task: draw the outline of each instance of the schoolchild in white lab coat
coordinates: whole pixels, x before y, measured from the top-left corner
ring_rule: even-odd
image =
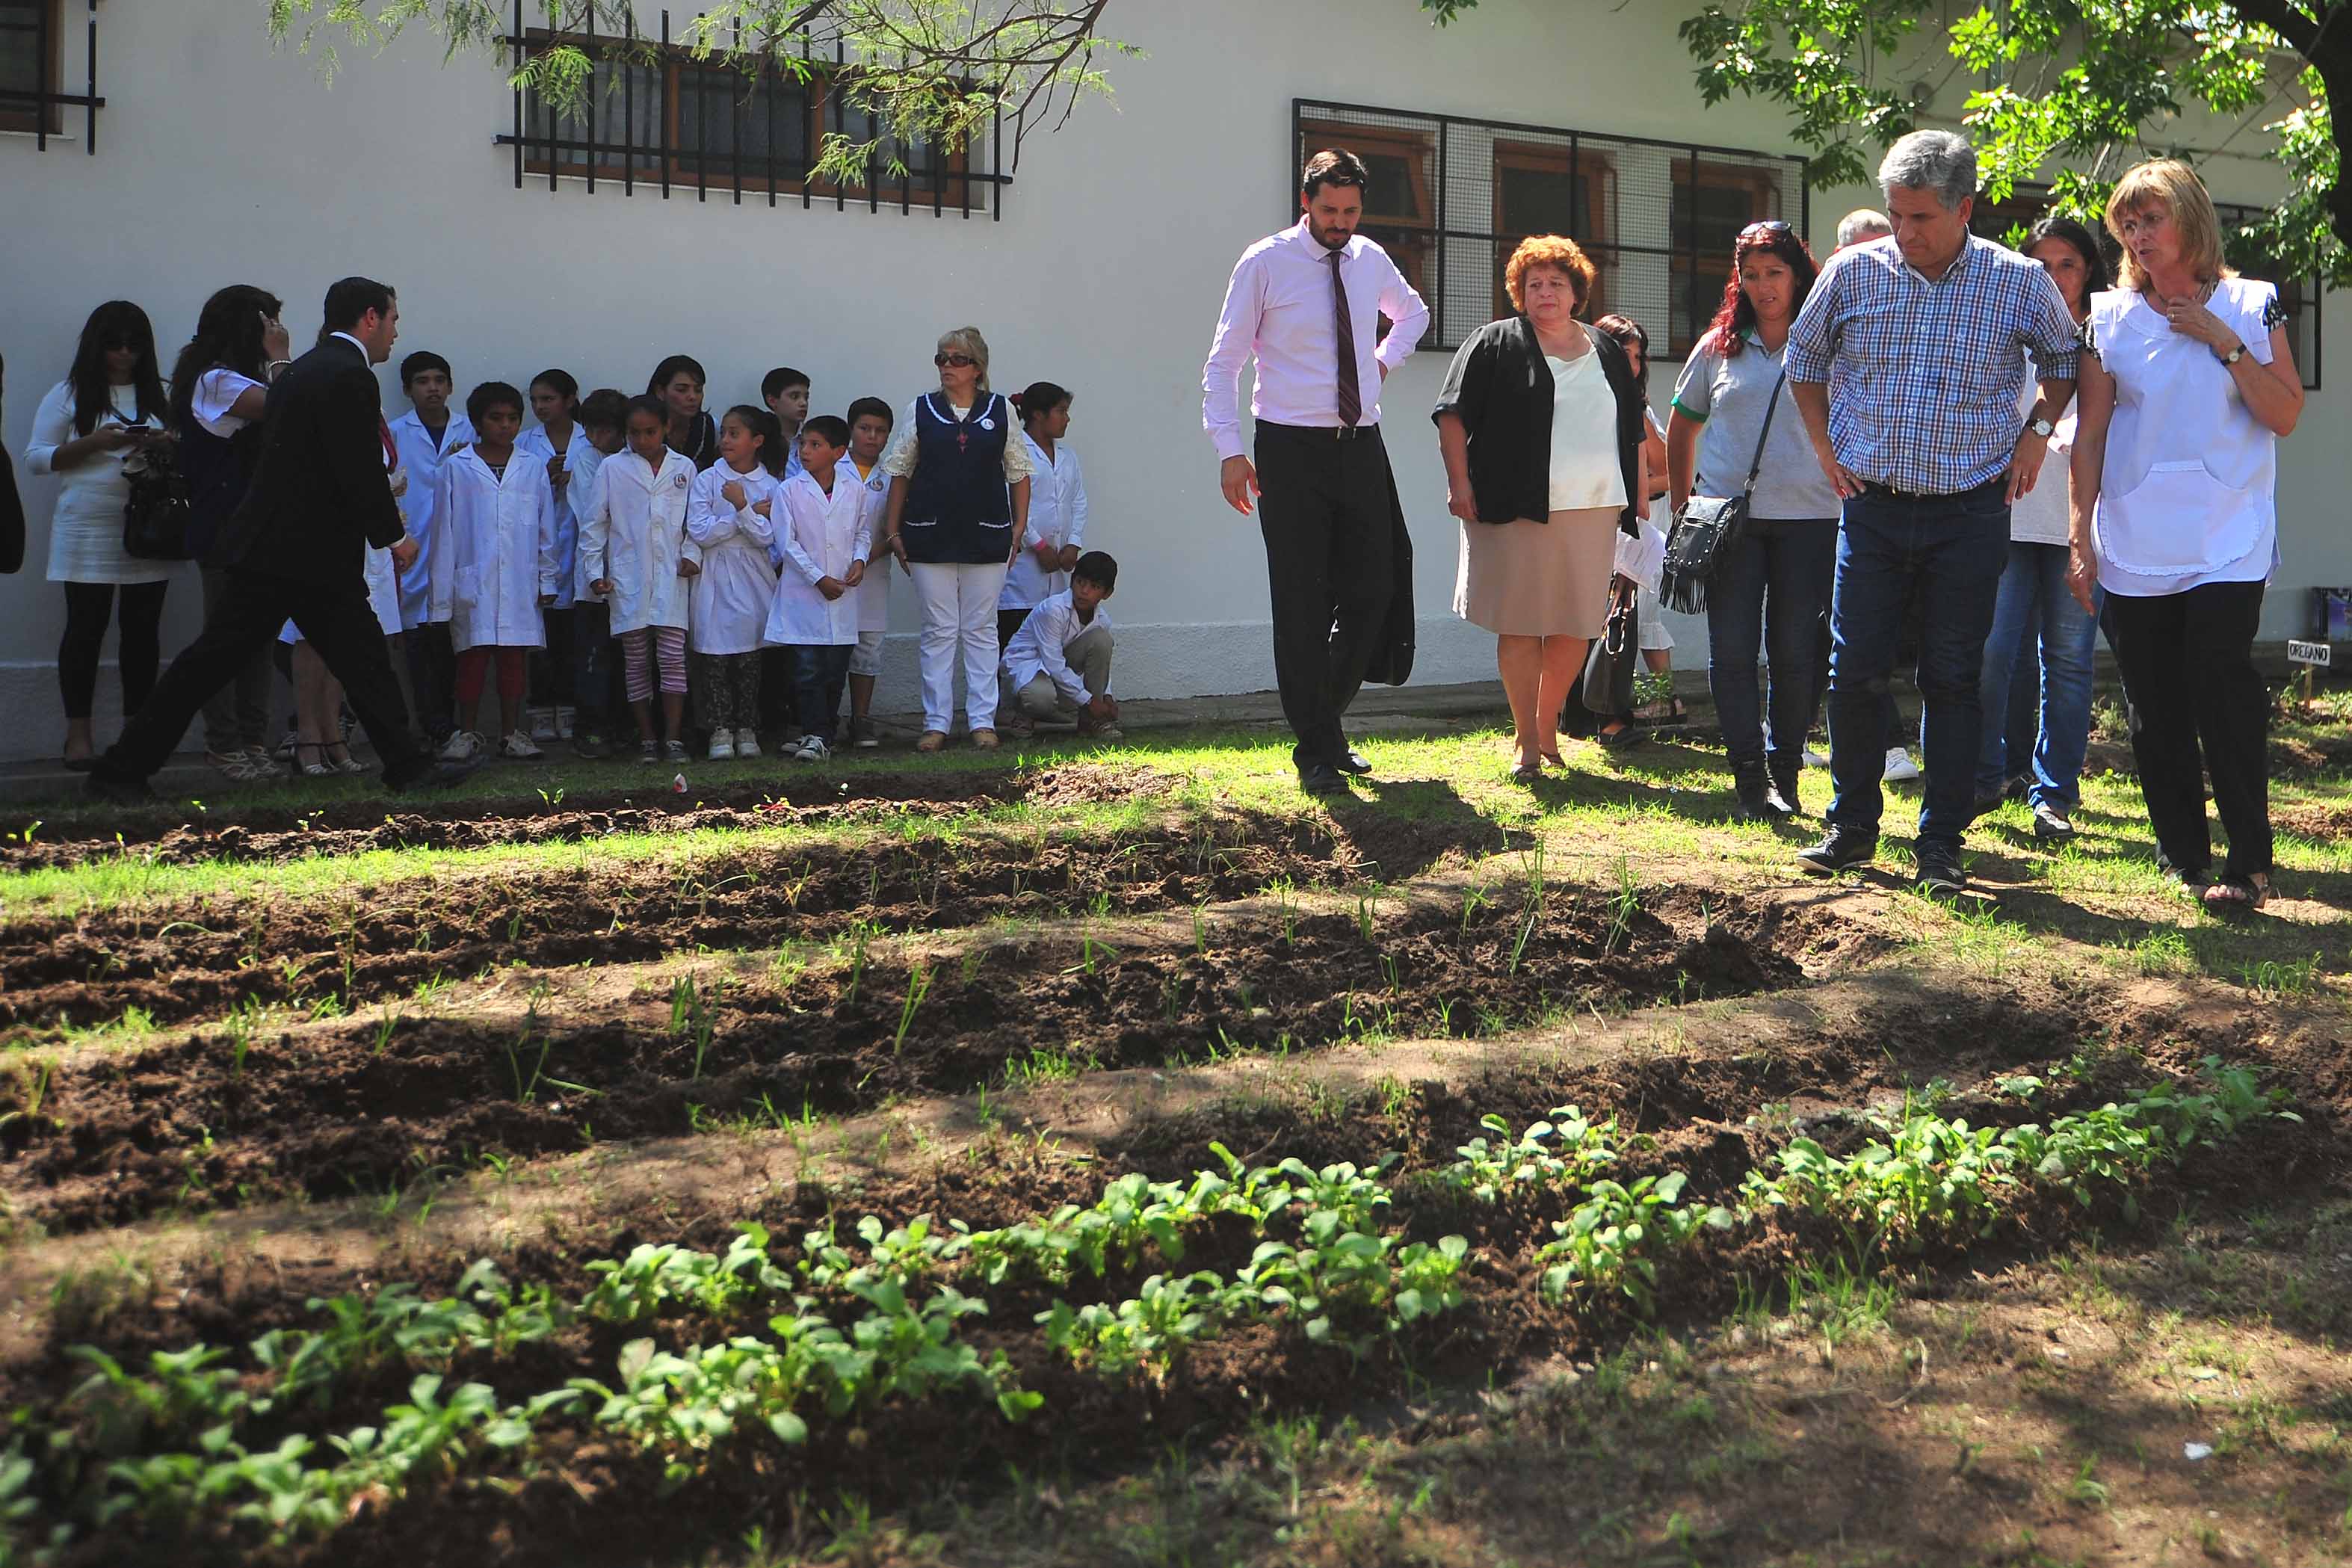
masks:
[[[523,720],[527,651],[545,646],[541,609],[555,592],[555,530],[552,489],[544,465],[516,448],[523,417],[524,394],[509,384],[492,382],[480,385],[469,395],[467,413],[478,438],[446,459],[436,484],[440,540],[432,577],[432,619],[448,621],[457,658],[455,687],[459,728],[443,755],[457,761],[471,755],[485,744],[474,726],[488,671],[497,668],[502,757],[532,760],[541,755]]]
[[[538,422],[517,437],[517,453],[541,464],[549,478],[554,500],[556,574],[554,600],[541,612],[545,628],[544,658],[532,658],[529,687],[542,703],[569,704],[574,700],[572,676],[574,655],[577,522],[574,494],[584,495],[585,484],[574,487],[576,459],[593,449],[582,436],[577,418],[579,397],[576,378],[558,367],[542,372],[529,384],[530,415]]]
[[[573,705],[572,742],[578,755],[593,760],[608,755],[608,742],[626,707],[619,647],[611,633],[609,606],[603,596],[590,593],[575,542],[572,594],[571,691]],[[576,519],[585,511],[602,464],[625,450],[625,428],[629,405],[628,395],[613,388],[599,388],[582,400],[576,416],[580,435],[566,449],[570,478],[566,488]]]
[[[400,466],[409,473],[407,528],[418,546],[418,556],[400,578],[401,608],[406,654],[419,724],[436,745],[446,742],[454,731],[455,657],[446,625],[430,619],[431,569],[436,538],[436,479],[448,455],[475,439],[475,433],[463,416],[452,416],[447,405],[455,384],[449,363],[437,353],[418,351],[402,361],[402,385],[412,405],[410,413],[390,422]]]
[[[633,399],[625,421],[626,451],[608,458],[598,468],[587,506],[580,513],[580,564],[589,592],[608,601],[611,631],[622,645],[626,695],[638,728],[641,761],[685,761],[686,652],[692,579],[699,564],[687,556],[685,522],[696,466],[667,447],[668,410],[656,398]],[[651,708],[657,662],[666,742],[656,738]]]
[[[889,623],[889,594],[892,561],[886,550],[874,559],[874,546],[869,545],[869,558],[856,594],[858,605],[858,642],[851,656],[847,678],[851,709],[848,729],[850,742],[863,750],[878,746],[878,731],[871,713],[883,642]],[[874,541],[879,542],[890,477],[878,466],[896,420],[887,402],[867,395],[853,401],[845,416],[851,432],[849,452],[838,470],[841,480],[856,482],[862,489],[863,521]]]
[[[767,643],[793,648],[797,712],[806,732],[794,754],[800,761],[823,761],[830,754],[848,661],[858,642],[858,607],[856,592],[865,574],[871,540],[863,489],[847,482],[842,462],[849,442],[848,426],[835,416],[817,416],[803,424],[801,439],[804,472],[792,478],[782,489],[782,514],[775,526],[775,552],[782,568],[766,630]]]
[[[1066,575],[1082,552],[1087,512],[1087,496],[1076,454],[1061,444],[1070,423],[1073,394],[1056,384],[1040,380],[1013,399],[1021,412],[1024,442],[1034,466],[1027,538],[1010,565],[999,599],[1000,647],[1006,646],[1032,607],[1067,585]]]
[[[758,757],[762,673],[761,643],[779,574],[771,558],[785,439],[772,414],[747,404],[730,407],[719,423],[720,462],[698,476],[691,489],[687,521],[688,554],[698,559],[702,571],[692,580],[691,647],[698,721],[709,731],[709,758]]]

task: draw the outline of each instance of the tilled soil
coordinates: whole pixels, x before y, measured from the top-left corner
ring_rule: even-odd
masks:
[[[0,1126],[0,1191],[16,1209],[59,1231],[124,1223],[166,1208],[215,1206],[290,1191],[325,1196],[383,1189],[432,1168],[573,1149],[590,1141],[686,1133],[706,1119],[854,1114],[898,1096],[947,1093],[1085,1068],[1176,1065],[1235,1052],[1290,1054],[1368,1037],[1468,1037],[1592,1009],[1755,994],[1800,982],[1799,955],[1832,964],[1851,931],[1726,897],[1652,892],[1642,908],[1554,894],[1535,909],[1485,906],[1465,916],[1433,904],[1374,912],[1370,941],[1352,915],[1278,914],[1207,921],[1200,945],[1118,948],[1087,933],[1003,942],[937,957],[854,959],[774,986],[762,977],[704,990],[683,1014],[663,996],[594,1020],[553,1011],[493,1022],[391,1016],[252,1045],[241,1058],[217,1035],[62,1066],[47,1084],[40,1115]]]
[[[0,924],[0,1041],[36,1029],[98,1026],[139,1007],[158,1026],[216,1017],[250,1004],[313,1005],[329,997],[346,1011],[406,994],[436,977],[457,979],[494,967],[646,962],[700,948],[733,949],[830,938],[858,924],[890,932],[950,929],[1004,917],[1053,918],[1089,908],[1124,916],[1252,895],[1284,880],[1304,887],[1410,878],[1446,857],[1494,848],[1488,827],[1367,816],[1353,826],[1228,810],[1117,840],[975,831],[952,840],[822,842],[768,847],[753,837],[678,868],[637,865],[422,880],[302,900],[204,899],[172,907],[90,910]]]

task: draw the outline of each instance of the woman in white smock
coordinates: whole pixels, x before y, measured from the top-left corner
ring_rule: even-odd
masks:
[[[2095,585],[2106,592],[2110,634],[2133,713],[2135,762],[2164,868],[2215,910],[2260,908],[2269,897],[2273,843],[2267,813],[2267,690],[2251,658],[2265,584],[2276,563],[2275,439],[2295,428],[2304,397],[2273,285],[2235,277],[2221,262],[2218,218],[2201,182],[2185,163],[2164,159],[2137,164],[2116,186],[2105,221],[2122,248],[2122,287],[2093,300],[2079,375],[2078,433],[2072,463],[2069,586],[2087,609]],[[2207,774],[2230,846],[2222,872],[2209,883],[2210,849],[2202,782]]]

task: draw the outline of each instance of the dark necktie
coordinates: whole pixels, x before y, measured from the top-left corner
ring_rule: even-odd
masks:
[[[1328,252],[1331,271],[1338,367],[1337,397],[1339,417],[1343,426],[1352,427],[1359,424],[1362,413],[1357,359],[1354,349],[1349,304],[1341,273],[1342,249]]]

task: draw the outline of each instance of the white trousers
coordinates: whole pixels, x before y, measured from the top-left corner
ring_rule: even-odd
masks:
[[[996,625],[998,601],[1007,572],[1006,562],[982,564],[912,563],[911,576],[922,609],[919,652],[926,730],[946,732],[951,726],[955,669],[960,647],[964,676],[967,727],[971,730],[994,729],[997,704],[999,651]]]

